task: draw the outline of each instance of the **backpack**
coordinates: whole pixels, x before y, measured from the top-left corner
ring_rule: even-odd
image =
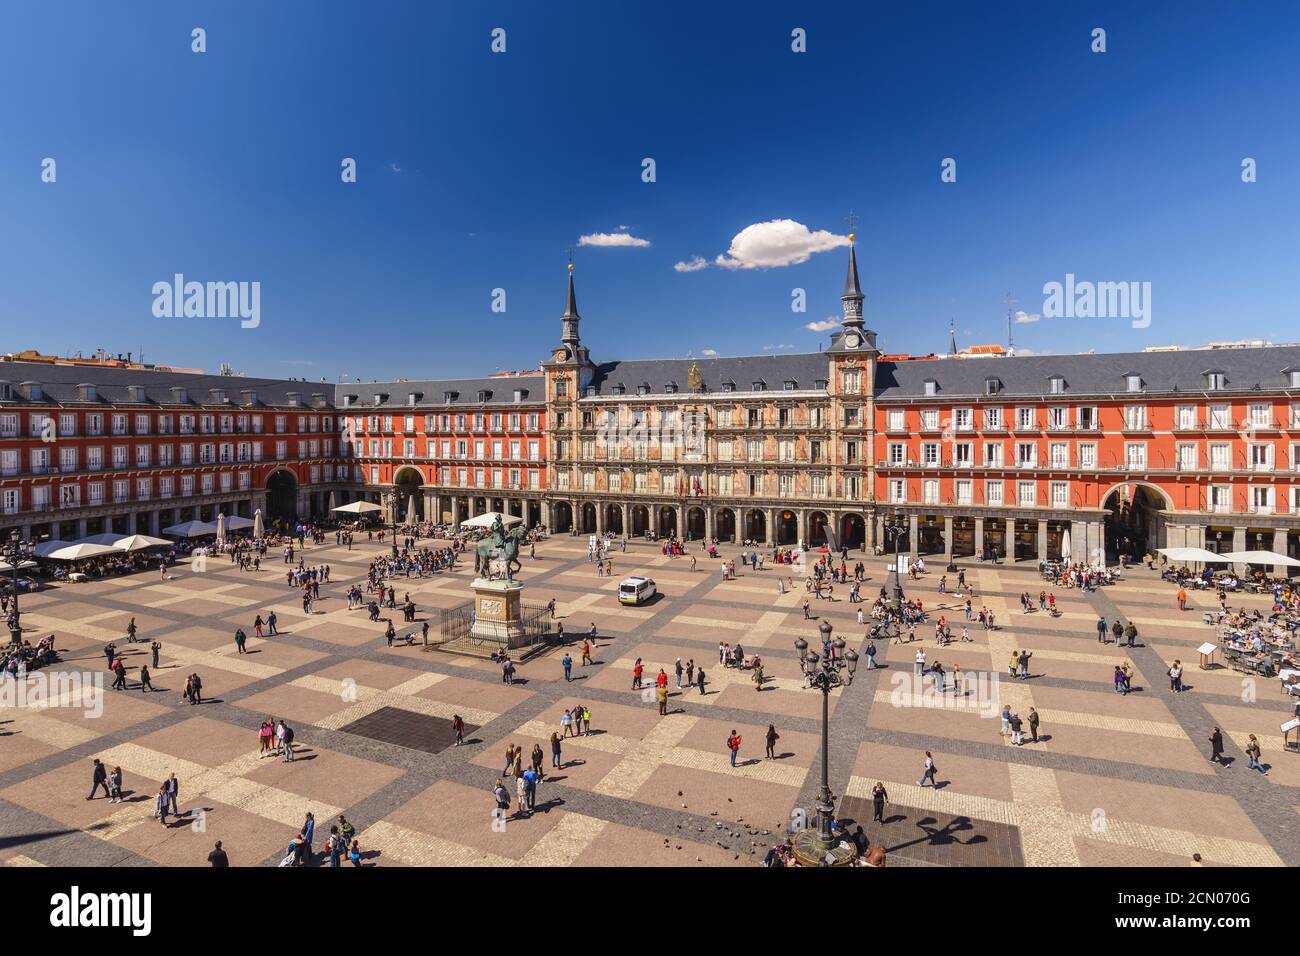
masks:
[[[294,739],[294,732],[291,727],[286,726],[285,731],[284,738],[285,742],[291,744]]]

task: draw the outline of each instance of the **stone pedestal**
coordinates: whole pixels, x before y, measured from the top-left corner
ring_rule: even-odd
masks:
[[[512,648],[522,646],[526,641],[521,609],[522,582],[516,581],[477,578],[470,584],[474,594],[475,615],[470,634],[473,640],[500,643],[503,647]]]

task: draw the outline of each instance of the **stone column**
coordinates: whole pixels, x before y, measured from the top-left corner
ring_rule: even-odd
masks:
[[[765,544],[772,545],[777,541],[777,517],[780,512],[776,509],[767,509],[766,514],[766,539]]]
[[[1037,553],[1039,561],[1045,561],[1048,557],[1048,522],[1044,519],[1039,519],[1037,523]]]
[[[158,536],[160,529],[160,512],[156,510],[150,512],[148,516],[148,534],[152,536]]]
[[[805,547],[806,525],[806,512],[800,508],[795,511],[797,531],[796,536],[796,546]]]
[[[877,543],[883,548],[887,548],[887,543],[885,540],[884,526],[885,526],[884,516],[877,514],[872,525],[874,535],[873,548]],[[841,530],[837,524],[837,531]]]
[[[654,533],[656,537],[659,535],[660,513],[660,505],[656,504],[650,504],[648,508],[649,529]]]
[[[460,497],[453,497],[451,502],[452,522],[455,527],[459,527],[460,522],[463,520],[461,514],[460,501]]]
[[[602,502],[597,502],[595,506],[596,530],[597,535],[603,535],[605,528],[605,504]]]
[[[715,517],[714,510],[711,506],[704,508],[705,524],[705,536],[706,540],[711,540],[715,534]]]
[[[976,558],[982,558],[984,550],[984,519],[981,517],[974,517],[974,545]]]
[[[953,557],[953,547],[954,521],[951,516],[944,516],[944,560],[945,566],[952,563]]]
[[[81,518],[77,520],[77,532],[78,540],[87,536],[87,519]],[[105,517],[105,530],[111,530],[111,518]],[[53,525],[57,533],[57,528],[58,522],[54,522]]]
[[[1237,552],[1247,550],[1248,546],[1247,541],[1247,529],[1243,526],[1237,526],[1233,528],[1232,547],[1232,551]],[[1233,566],[1234,568],[1240,567],[1243,572],[1248,570],[1248,565],[1238,562],[1234,562]]]
[[[912,561],[917,559],[919,551],[919,517],[914,514],[909,516],[909,554]]]

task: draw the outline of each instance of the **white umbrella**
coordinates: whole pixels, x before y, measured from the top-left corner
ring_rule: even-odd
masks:
[[[378,512],[384,510],[381,506],[365,501],[359,500],[331,509],[332,511],[336,512],[352,514],[360,514]]]
[[[263,519],[261,509],[256,509],[254,516],[254,528],[253,533],[255,537],[259,538],[263,537],[265,533]]]
[[[17,570],[24,570],[36,567],[37,562],[25,560],[18,563]],[[0,560],[0,572],[12,572],[15,568],[15,566]]]
[[[1071,533],[1068,527],[1063,532],[1061,540],[1061,559],[1066,562],[1071,561]]]
[[[131,552],[143,550],[154,547],[171,546],[172,542],[160,538],[144,535],[136,534],[128,536],[117,536],[117,540],[112,545],[116,550],[124,552]]]
[[[67,541],[55,539],[51,539],[36,545],[33,549],[33,553],[40,557],[48,557],[52,552],[68,546],[74,543]]]
[[[162,533],[179,537],[198,537],[215,534],[217,530],[215,525],[200,521],[187,521],[162,529]]]
[[[109,545],[89,543],[75,543],[54,551],[45,556],[52,560],[62,560],[67,561],[78,560],[116,553],[116,549]]]
[[[496,519],[500,519],[504,526],[508,527],[524,523],[520,517],[494,512],[487,512],[461,522],[461,528],[491,528]]]
[[[1164,554],[1171,562],[1197,562],[1201,563],[1214,562],[1223,562],[1231,560],[1230,556],[1217,554],[1202,548],[1190,547],[1178,547],[1158,549],[1158,553]]]
[[[336,499],[335,492],[331,491],[329,494],[327,510],[331,512],[336,511]]]
[[[112,532],[103,533],[77,539],[77,541],[72,543],[86,543],[110,545],[114,545],[126,536]]]
[[[1218,556],[1216,560],[1266,565],[1278,565],[1291,567],[1300,566],[1300,561],[1285,555],[1270,551],[1260,550],[1251,550],[1239,552],[1231,552]]]
[[[242,530],[251,529],[255,527],[255,520],[236,515],[232,515],[225,519],[225,527],[227,531]]]
[[[406,524],[411,525],[415,524],[418,519],[415,503],[415,497],[413,494],[408,497],[408,505],[406,515]]]
[[[219,546],[224,542],[226,531],[226,520],[224,514],[219,512],[217,516],[216,527],[216,541]]]

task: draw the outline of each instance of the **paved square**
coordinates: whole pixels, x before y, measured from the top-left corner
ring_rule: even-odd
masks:
[[[821,695],[804,687],[792,645],[826,620],[861,652],[864,637],[854,604],[814,600],[805,620],[803,587],[781,593],[775,568],[722,581],[718,562],[697,553],[697,570],[640,542],[614,553],[616,578],[596,577],[582,541],[562,536],[542,543],[521,574],[530,604],[556,598],[558,619],[577,643],[595,626],[594,664],[575,664],[567,682],[556,651],[523,662],[509,686],[492,662],[441,653],[418,640],[425,619],[437,639],[440,610],[468,600],[469,569],[393,582],[419,606],[413,625],[386,611],[417,643],[389,645],[363,609],[347,609],[344,594],[383,547],[308,547],[302,557],[333,572],[309,615],[273,559],[255,574],[215,561],[199,574],[182,564],[165,582],[150,574],[52,588],[23,600],[29,636],[56,635],[64,674],[92,682],[105,676],[103,644],[116,640],[128,666],[128,688],[73,700],[66,689],[0,710],[0,858],[7,865],[202,865],[212,842],[221,839],[236,865],[273,865],[309,811],[317,818],[317,850],[340,813],[355,825],[366,865],[754,865],[780,839],[797,808],[810,808],[821,781]],[[1180,866],[1197,852],[1211,865],[1300,865],[1300,756],[1283,750],[1277,728],[1289,713],[1276,682],[1250,683],[1227,669],[1188,670],[1188,692],[1173,694],[1163,676],[1170,660],[1196,661],[1195,647],[1214,634],[1200,619],[1214,596],[1194,593],[1187,613],[1174,609],[1174,589],[1141,567],[1101,593],[1055,592],[1061,616],[1020,612],[1019,595],[1043,587],[1033,565],[963,565],[979,606],[995,611],[998,629],[969,624],[970,641],[938,648],[931,623],[917,627],[917,641],[878,641],[878,669],[860,668],[853,685],[831,694],[830,778],[843,821],[887,848],[891,865]],[[505,759],[510,747],[541,751],[544,775],[532,810],[520,810]],[[907,585],[934,615],[965,625],[964,602],[937,592],[938,574]],[[642,608],[620,607],[615,582],[629,572],[655,576],[662,596]],[[295,761],[261,751],[257,728],[267,717],[286,719],[295,731]],[[123,772],[123,802],[87,801],[93,757]],[[1038,739],[1016,746],[1000,733],[1000,705],[1039,715]],[[764,657],[765,685],[719,662],[720,640]],[[1138,624],[1136,648],[1097,643],[1094,623],[1100,614]],[[172,772],[180,779],[179,814],[163,826],[152,814],[159,783]],[[661,717],[653,694],[632,688],[632,668],[641,659],[648,688],[661,668],[669,677],[668,713]],[[138,685],[149,644],[124,643],[131,617],[145,640],[162,644],[150,694]],[[562,737],[553,760],[551,736],[563,734],[562,714],[578,704],[592,712],[591,733]],[[912,676],[918,648],[950,674],[943,694]],[[1211,765],[1205,739],[1214,723],[1224,730],[1232,766]],[[1253,732],[1263,747],[1268,776],[1247,769],[1241,749]],[[1032,653],[1029,680],[1012,680],[1006,663],[1021,648]],[[1133,668],[1133,694],[1116,695],[1110,676],[1121,663]],[[203,676],[204,703],[191,706],[181,694],[188,673]],[[866,596],[883,583],[883,561],[867,556]],[[253,637],[252,620],[273,610],[280,633]],[[490,790],[500,776],[511,794],[510,810],[498,814]],[[938,766],[937,787],[918,784],[925,750]],[[677,686],[678,658],[706,683]],[[889,795],[878,823],[870,794],[878,781]],[[467,721],[465,746],[452,747],[454,714]],[[732,767],[725,742],[734,730],[743,740]],[[1265,609],[1269,599],[1247,595],[1232,603]],[[779,734],[772,759],[764,753],[769,725]],[[243,654],[232,641],[236,626],[250,634]],[[27,676],[28,688],[47,686],[40,671]]]

